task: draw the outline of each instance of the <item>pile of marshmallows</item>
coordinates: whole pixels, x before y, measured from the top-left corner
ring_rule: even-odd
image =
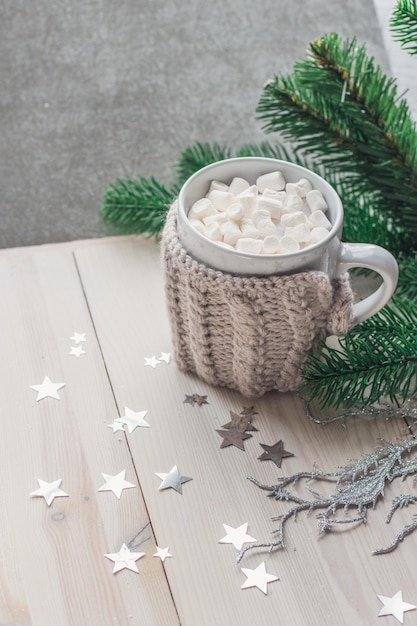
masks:
[[[234,177],[230,185],[213,180],[205,197],[198,200],[191,207],[188,214],[189,221],[196,230],[209,239],[240,252],[258,254],[278,254],[295,252],[320,241],[327,236],[332,225],[325,214],[328,206],[321,192],[312,188],[311,182],[301,177],[296,183],[287,183],[281,171],[276,171],[258,176],[255,185],[250,185],[244,178]]]

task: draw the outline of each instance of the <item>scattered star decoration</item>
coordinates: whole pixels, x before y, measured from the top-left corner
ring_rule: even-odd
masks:
[[[38,489],[30,493],[30,496],[35,497],[43,497],[49,506],[50,506],[53,501],[55,497],[68,497],[68,494],[59,488],[63,479],[58,479],[50,483],[44,481],[38,478],[39,487]]]
[[[108,425],[108,428],[110,428],[113,430],[113,434],[114,433],[118,431],[122,431],[125,432],[124,423],[118,418],[113,421],[113,423]]]
[[[28,386],[34,390],[38,392],[37,401],[39,401],[45,398],[49,397],[60,400],[60,397],[58,393],[58,390],[65,386],[66,383],[53,383],[48,376],[46,376],[41,384],[33,385]]]
[[[138,427],[142,427],[151,428],[144,418],[148,412],[147,410],[136,412],[125,406],[125,412],[123,416],[115,420],[115,422],[119,422],[127,427],[129,434],[130,434]]]
[[[82,346],[80,345],[76,346],[71,346],[70,349],[69,355],[76,356],[78,359],[82,354],[86,354],[86,351],[84,351]]]
[[[260,589],[264,594],[267,594],[267,584],[276,581],[280,579],[273,575],[267,573],[265,567],[265,563],[263,562],[255,569],[241,568],[241,571],[246,575],[247,579],[240,589],[244,589],[252,587],[256,587]]]
[[[102,473],[102,475],[106,482],[97,491],[111,491],[120,499],[122,491],[126,489],[135,487],[135,485],[125,480],[125,476],[126,470],[122,470],[119,474],[113,475],[115,476]]]
[[[185,394],[185,400],[182,402],[193,406],[196,404],[201,407],[204,404],[209,404],[207,400],[207,395],[200,395],[196,393],[194,393],[190,395]]]
[[[223,526],[227,534],[218,543],[232,544],[237,550],[241,550],[244,543],[255,542],[258,540],[247,534],[248,523],[246,523],[236,528],[223,524]]]
[[[404,620],[404,612],[415,610],[417,606],[403,602],[402,595],[402,591],[398,591],[395,595],[391,597],[387,597],[380,595],[377,596],[384,605],[377,616],[383,616],[392,615],[402,624]]]
[[[182,485],[187,482],[192,480],[193,478],[182,475],[175,464],[169,473],[155,473],[162,481],[159,487],[159,490],[163,490],[171,488],[181,494],[183,493],[182,489]]]
[[[258,459],[262,461],[267,460],[273,461],[279,468],[281,467],[282,459],[288,457],[292,457],[295,455],[293,453],[289,452],[284,449],[284,441],[280,440],[271,446],[264,444],[260,444],[264,451]]]
[[[220,448],[224,448],[232,445],[244,451],[244,440],[252,437],[252,435],[248,433],[239,431],[238,429],[231,429],[227,430],[215,430],[223,439]]]
[[[85,338],[86,333],[79,333],[75,331],[72,337],[70,337],[70,340],[74,341],[77,345],[78,344],[82,342],[86,342],[86,336]]]
[[[171,363],[170,362],[170,359],[171,357],[170,353],[167,353],[161,352],[161,354],[159,358],[159,361],[163,361],[167,364]]]
[[[128,569],[134,572],[139,573],[136,565],[136,561],[143,557],[145,553],[141,552],[136,553],[130,551],[126,544],[123,544],[118,553],[107,554],[103,555],[110,560],[114,562],[113,574],[114,574],[124,569]]]
[[[156,356],[151,356],[153,357],[145,357],[145,361],[144,365],[145,367],[148,366],[152,367],[153,369],[157,368],[155,367],[160,364],[160,360],[157,359]]]
[[[173,555],[169,553],[169,547],[163,548],[157,547],[157,552],[153,554],[153,557],[158,557],[160,558],[162,562],[164,562],[166,558],[172,558]]]

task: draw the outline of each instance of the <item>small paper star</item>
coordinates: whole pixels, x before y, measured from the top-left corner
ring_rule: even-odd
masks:
[[[169,473],[155,473],[163,482],[159,485],[159,490],[162,490],[171,488],[178,492],[178,493],[182,494],[182,484],[192,480],[193,478],[182,475],[175,464]]]
[[[247,578],[246,582],[241,586],[241,589],[244,589],[252,587],[257,587],[265,594],[267,594],[267,584],[271,582],[279,580],[279,578],[273,575],[267,574],[264,561],[255,569],[240,568]]]
[[[402,595],[402,591],[398,591],[393,597],[387,597],[380,595],[377,596],[383,604],[383,608],[379,612],[378,616],[383,616],[392,615],[401,623],[403,623],[404,617],[404,612],[415,610],[417,606],[403,602]]]
[[[124,423],[119,419],[115,419],[111,425],[110,423],[107,427],[112,429],[114,434],[116,431],[121,431],[125,432],[124,425]]]
[[[136,412],[125,406],[125,415],[115,420],[127,426],[129,434],[130,434],[138,427],[142,427],[151,428],[144,418],[148,412],[147,410]]]
[[[135,487],[135,485],[125,480],[125,476],[126,470],[124,470],[115,476],[102,473],[102,475],[106,482],[103,486],[98,489],[98,491],[111,491],[120,499],[122,491],[126,489]]]
[[[258,540],[247,534],[248,523],[246,523],[236,528],[231,527],[225,524],[223,526],[227,534],[217,543],[223,543],[232,544],[237,550],[241,550],[244,543],[255,542]]]
[[[160,558],[162,562],[164,562],[166,558],[172,558],[172,554],[169,553],[169,547],[163,548],[161,548],[157,547],[157,552],[154,554],[153,555],[154,557],[158,557]]]
[[[81,354],[86,354],[81,345],[77,346],[72,346],[70,349],[69,355],[72,355],[77,357],[77,358],[81,356]]]
[[[160,361],[154,356],[153,356],[149,358],[145,357],[145,361],[144,366],[151,366],[154,370],[159,363],[160,365]]]
[[[294,454],[285,450],[283,441],[281,439],[272,446],[269,446],[265,444],[260,444],[265,451],[257,458],[262,461],[267,460],[273,461],[279,468],[281,467],[282,459],[288,457],[293,457]]]
[[[60,485],[63,479],[59,479],[50,483],[44,481],[38,478],[39,489],[30,493],[30,496],[35,497],[44,497],[49,507],[53,501],[55,497],[68,497],[67,493],[60,489]]]
[[[136,553],[129,550],[125,543],[123,544],[119,552],[111,554],[105,554],[104,556],[115,563],[113,570],[113,573],[116,573],[124,569],[128,569],[134,572],[139,573],[136,565],[136,561],[143,557],[145,553],[141,552]]]
[[[238,414],[231,410],[230,411],[231,421],[221,427],[227,429],[235,429],[241,432],[250,431],[258,431],[252,424],[252,414],[243,414],[245,413]]]
[[[41,384],[34,385],[30,385],[30,388],[38,392],[37,401],[41,400],[47,397],[55,398],[59,400],[60,398],[58,390],[62,388],[67,383],[52,383],[49,377],[46,376]]]
[[[224,448],[232,445],[244,451],[244,445],[243,441],[253,436],[248,433],[242,432],[236,429],[230,429],[228,430],[215,430],[223,439],[220,448]]]
[[[193,406],[194,406],[195,402],[195,394],[189,395],[186,394],[185,397],[185,401],[184,399],[183,403],[187,403]]]
[[[204,404],[209,404],[207,400],[207,395],[204,395],[194,394],[194,398],[195,402],[198,406],[202,406]]]
[[[86,342],[86,340],[85,333],[79,333],[75,331],[72,337],[70,337],[70,340],[74,341],[76,343]]]
[[[161,352],[161,354],[159,358],[159,361],[163,361],[167,363],[168,364],[170,363],[170,359],[171,357],[170,353],[167,353]]]

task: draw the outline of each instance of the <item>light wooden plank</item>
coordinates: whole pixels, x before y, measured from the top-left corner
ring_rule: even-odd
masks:
[[[230,409],[240,410],[248,401],[235,392],[212,388],[192,376],[180,373],[174,364],[144,367],[144,358],[170,349],[170,333],[166,312],[158,248],[152,241],[129,241],[76,251],[76,258],[117,402],[148,409],[151,430],[133,433],[128,440],[157,540],[160,545],[169,545],[174,558],[166,562],[166,570],[182,625],[207,624],[297,623],[311,626],[366,625],[374,622],[381,606],[377,594],[392,595],[400,588],[412,603],[415,538],[407,538],[408,547],[385,557],[371,557],[371,550],[389,543],[395,531],[384,523],[388,500],[371,514],[367,525],[318,538],[315,518],[301,515],[297,524],[288,523],[286,549],[270,553],[253,551],[237,566],[234,547],[217,543],[225,535],[222,524],[234,526],[249,522],[249,533],[261,541],[270,541],[274,524],[270,518],[286,509],[285,503],[277,503],[246,479],[250,475],[265,483],[275,483],[277,476],[317,466],[329,471],[374,449],[380,438],[393,440],[404,435],[402,422],[363,419],[351,420],[345,429],[340,422],[323,427],[308,420],[298,399],[293,395],[270,394],[256,402],[258,432],[246,442],[246,452],[231,448],[220,450],[220,439],[215,430],[228,421]],[[280,581],[269,585],[266,598],[258,589],[240,590],[245,578],[239,567],[255,568],[263,559],[266,563],[267,571],[280,577]],[[182,496],[171,490],[160,492],[155,472],[167,472],[175,464],[194,481],[185,484]],[[258,461],[261,450],[259,442],[270,444],[282,438],[287,448],[297,456],[284,460],[281,471],[271,463]],[[209,404],[199,407],[183,404],[184,396],[195,392],[208,395]],[[410,518],[410,512],[402,512],[395,523],[400,526]]]
[[[126,468],[126,480],[138,484],[128,445],[123,434],[114,435],[107,427],[118,413],[70,247],[70,245],[2,251],[0,257],[2,352],[1,368],[2,392],[0,399],[2,426],[0,441],[0,457],[2,517],[0,551],[0,623],[39,626],[134,624],[178,623],[169,589],[159,559],[152,558],[155,543],[139,487],[123,491],[120,502],[113,493],[96,491],[104,482],[101,471],[113,475]],[[147,556],[138,562],[139,575],[125,570],[113,576],[111,563],[103,554],[118,552],[123,542],[128,543],[136,536],[137,551],[145,551]],[[62,477],[62,488],[70,497],[56,499],[49,508],[42,498],[32,499],[28,495],[38,487],[37,477],[49,482]],[[60,401],[49,398],[36,402],[36,393],[28,385],[41,383],[46,374],[55,382],[65,382]],[[86,333],[85,355],[77,358],[68,354],[74,330]]]

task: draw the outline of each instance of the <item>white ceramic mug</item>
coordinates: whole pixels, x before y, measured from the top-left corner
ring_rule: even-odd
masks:
[[[228,159],[214,163],[198,171],[187,180],[180,191],[178,199],[178,236],[182,244],[191,256],[208,266],[230,274],[254,276],[282,275],[311,270],[321,271],[334,278],[355,267],[367,268],[376,272],[382,277],[382,284],[371,294],[361,301],[354,304],[354,323],[356,324],[373,315],[387,303],[395,290],[398,278],[398,266],[396,260],[389,252],[377,245],[360,243],[341,243],[341,237],[343,222],[343,206],[337,193],[323,178],[311,171],[298,165],[274,159],[254,157]],[[244,253],[229,249],[205,237],[192,226],[187,216],[189,210],[196,201],[205,196],[212,180],[217,180],[229,184],[234,177],[245,178],[252,186],[260,175],[278,170],[282,172],[287,182],[296,182],[301,178],[307,178],[315,189],[321,191],[329,207],[327,214],[333,226],[326,238],[297,252],[270,255]]]

